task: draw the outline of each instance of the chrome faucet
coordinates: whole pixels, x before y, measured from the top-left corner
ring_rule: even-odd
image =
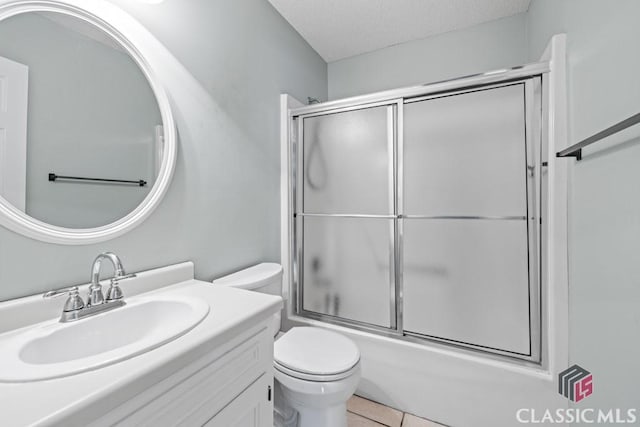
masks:
[[[59,296],[68,293],[68,297],[64,307],[60,322],[67,322],[76,320],[125,305],[123,298],[123,294],[119,285],[119,281],[136,277],[136,274],[126,274],[118,256],[111,252],[105,252],[97,256],[92,265],[91,283],[86,304],[79,295],[78,286],[74,287],[50,291],[43,295],[44,298],[50,298]],[[106,259],[110,260],[114,267],[114,275],[110,282],[110,286],[105,300],[100,281],[100,273],[102,261]]]
[[[100,282],[100,273],[102,261],[106,259],[110,260],[114,268],[114,276],[111,280],[110,286],[107,292],[106,302],[120,300],[124,297],[118,284],[120,280],[136,277],[135,273],[127,275],[118,256],[111,252],[104,252],[97,256],[92,265],[91,284],[89,288],[89,294],[87,300],[87,306],[93,306],[105,303],[105,301]]]

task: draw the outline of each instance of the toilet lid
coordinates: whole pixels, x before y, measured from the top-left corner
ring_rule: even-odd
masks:
[[[279,280],[283,273],[283,269],[281,265],[276,263],[262,263],[217,279],[213,280],[213,284],[218,285],[230,286],[242,289],[250,289],[254,290],[259,288],[271,281],[275,279]]]
[[[297,327],[290,330],[274,343],[274,359],[280,365],[291,370],[312,375],[332,375],[348,371],[358,363],[360,358],[360,353],[358,348],[352,340],[338,333],[314,327]]]

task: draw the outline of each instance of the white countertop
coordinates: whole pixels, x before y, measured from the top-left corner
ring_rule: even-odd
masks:
[[[209,303],[211,310],[201,323],[181,337],[148,352],[109,366],[71,376],[42,381],[22,383],[0,383],[0,424],[4,427],[36,425],[48,425],[83,426],[95,418],[125,402],[188,364],[209,353],[228,347],[230,342],[240,334],[257,326],[281,309],[283,301],[280,297],[211,284],[212,283],[189,279],[167,286],[165,282],[154,280],[154,275],[165,270],[174,278],[194,277],[192,263],[185,263],[140,274],[139,284],[130,284],[137,291],[127,294],[127,283],[123,282],[125,297],[145,292],[145,296],[157,293],[165,296],[176,295],[198,297]],[[0,320],[3,330],[7,331],[7,312],[15,317],[21,306],[21,302],[17,300],[0,304]],[[36,298],[29,297],[30,304],[35,304]],[[164,286],[154,290],[146,291],[157,286]],[[53,309],[49,307],[46,311],[50,313]]]

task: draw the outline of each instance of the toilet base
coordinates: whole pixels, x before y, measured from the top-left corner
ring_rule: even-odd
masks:
[[[292,408],[297,413],[298,427],[347,427],[347,410],[346,403],[355,391],[360,378],[360,366],[358,363],[348,377],[337,381],[327,382],[318,382],[303,380],[289,376],[275,369],[275,406],[283,413],[288,412],[286,408]]]
[[[298,412],[298,426],[303,427],[347,427],[347,411],[346,404],[341,404],[321,409],[313,408],[295,408]]]

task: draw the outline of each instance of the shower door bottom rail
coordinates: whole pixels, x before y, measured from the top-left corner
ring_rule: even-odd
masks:
[[[346,218],[369,218],[392,219],[431,219],[454,220],[527,220],[527,217],[522,215],[490,216],[468,215],[426,215],[400,214],[396,215],[374,214],[336,214],[314,213],[294,213],[293,216],[295,218],[299,216],[304,217],[323,217]]]
[[[369,332],[377,335],[417,344],[425,345],[429,343],[441,346],[445,349],[453,347],[471,354],[476,354],[480,351],[484,357],[496,358],[498,361],[505,357],[519,363],[523,362],[538,367],[539,359],[534,357],[530,354],[525,354],[513,352],[497,348],[468,343],[414,332],[388,328],[328,314],[311,311],[302,309],[297,312],[297,315],[310,319],[365,332]]]

